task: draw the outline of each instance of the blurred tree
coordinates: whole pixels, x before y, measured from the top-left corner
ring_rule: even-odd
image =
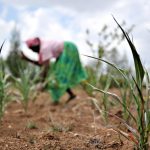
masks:
[[[118,50],[118,46],[123,42],[125,38],[123,34],[120,31],[119,27],[112,28],[112,32],[110,29],[111,28],[106,25],[105,24],[97,35],[98,43],[95,49],[94,48],[94,42],[93,42],[88,39],[87,38],[86,42],[89,46],[92,52],[94,57],[102,58],[103,59],[107,60],[112,63],[116,64],[118,67],[123,68],[129,68],[127,57],[125,53],[121,54],[120,54]],[[110,66],[105,64],[100,61],[92,60],[90,59],[88,66],[88,67],[92,67],[93,72],[92,73],[92,74],[96,74],[95,77],[97,81],[100,79],[101,75],[105,75],[108,73],[112,75],[116,74],[116,70],[115,70],[111,67]],[[133,30],[134,26],[133,24],[125,30],[129,33],[128,34]],[[92,82],[89,82],[95,86],[100,87],[99,82],[98,82],[94,81],[94,85]],[[126,22],[124,21],[122,21],[121,26],[125,28],[126,26]],[[87,29],[86,32],[87,36],[90,37],[90,33],[91,34],[89,29]],[[104,78],[105,79],[108,77]],[[103,83],[105,83],[104,81]]]
[[[118,66],[118,67],[123,69],[128,68],[129,68],[127,57],[126,53],[122,54],[122,57],[120,54],[117,49],[118,48],[115,48],[111,49],[111,50],[107,52],[107,56],[106,56],[108,60],[109,60],[114,64]],[[111,71],[111,74],[115,74],[116,76],[116,70],[114,70],[111,66],[107,65],[106,70],[108,71],[105,71],[110,73]]]
[[[124,39],[124,35],[121,33],[119,28],[117,27],[113,28],[111,32],[110,29],[107,25],[104,25],[98,34],[98,41],[97,48],[94,49],[93,42],[88,39],[86,42],[89,46],[93,54],[93,56],[100,58],[106,59],[107,60],[122,67],[127,67],[128,62],[127,59],[126,54],[121,55],[118,50],[118,46],[122,43]],[[96,70],[99,70],[98,67],[102,67],[101,63],[98,60],[97,63],[91,63],[90,61],[90,64],[94,64],[94,66],[91,66],[97,68]],[[129,33],[128,34],[133,30],[134,26],[133,24],[125,30]],[[124,21],[122,21],[121,26],[125,28],[126,24],[126,22]],[[90,32],[88,28],[86,31],[86,33],[89,37],[90,36]],[[107,68],[106,70],[108,70]]]
[[[20,36],[20,32],[17,28],[16,26],[15,26],[11,33],[10,42],[10,52],[6,60],[7,65],[9,70],[12,75],[16,77],[20,77],[20,68],[24,69],[26,68],[28,63],[20,58],[20,54],[19,56],[20,50],[21,39]]]

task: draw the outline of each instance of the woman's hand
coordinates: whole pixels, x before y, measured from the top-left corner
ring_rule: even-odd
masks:
[[[36,65],[41,66],[41,64],[38,64],[40,63],[32,60],[31,60],[25,56],[23,52],[21,50],[20,56],[21,58]]]
[[[25,59],[25,56],[21,50],[20,54],[19,54],[22,59]]]

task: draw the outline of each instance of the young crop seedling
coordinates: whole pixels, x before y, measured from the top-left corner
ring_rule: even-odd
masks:
[[[5,108],[8,103],[10,99],[9,98],[9,92],[8,94],[7,90],[9,86],[10,85],[7,81],[9,77],[9,76],[5,74],[4,65],[2,60],[0,60],[0,122],[2,118],[5,110]],[[0,48],[0,53],[2,49],[4,43],[3,43]]]
[[[98,91],[102,93],[112,97],[118,101],[122,106],[125,112],[131,118],[129,119],[133,121],[133,124],[129,124],[125,119],[127,118],[122,119],[117,116],[113,115],[115,117],[123,124],[124,124],[127,129],[129,132],[124,131],[120,129],[115,128],[114,130],[115,130],[125,137],[129,140],[133,142],[136,148],[136,149],[143,150],[148,150],[149,148],[149,142],[150,122],[150,110],[149,105],[150,95],[150,91],[149,87],[150,83],[149,79],[149,75],[142,63],[139,54],[138,54],[136,49],[127,32],[124,31],[124,30],[116,20],[117,19],[113,18],[121,30],[130,47],[133,57],[134,61],[135,77],[131,74],[131,78],[129,78],[129,77],[125,70],[118,68],[116,65],[109,62],[100,58],[96,58],[91,56],[87,56],[93,58],[99,61],[101,61],[111,66],[118,71],[119,74],[121,74],[129,89],[131,93],[133,100],[134,107],[136,112],[136,116],[134,112],[134,115],[132,109],[126,105],[127,99],[127,97],[121,97],[114,93],[99,89],[90,84],[89,85],[94,89],[92,90]],[[144,76],[146,76],[146,82],[147,94],[145,97],[143,93]],[[97,108],[101,111],[102,111],[97,104],[97,103],[94,99],[94,102]],[[126,92],[126,87],[124,87],[124,91]]]
[[[30,65],[29,67],[25,69],[21,69],[21,66],[20,69],[20,78],[17,78],[13,77],[13,78],[15,82],[15,84],[14,82],[15,86],[20,93],[20,96],[21,102],[25,111],[26,112],[27,112],[29,101],[29,100],[33,99],[32,100],[35,98],[36,94],[37,94],[35,89],[36,81],[37,81],[39,77],[39,73],[37,73],[35,74],[34,70]]]
[[[26,126],[28,129],[38,129],[38,128],[35,122],[31,121],[29,121]]]

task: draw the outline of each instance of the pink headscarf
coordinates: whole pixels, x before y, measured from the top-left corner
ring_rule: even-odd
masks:
[[[64,42],[57,41],[51,40],[47,41],[43,41],[38,38],[33,38],[28,40],[27,39],[26,43],[29,48],[31,48],[33,46],[40,45],[39,58],[39,63],[41,64],[46,61],[52,58],[56,58],[59,57],[59,56],[63,50],[64,46]]]
[[[40,45],[41,43],[39,38],[37,36],[36,38],[32,38],[27,40],[28,41],[25,41],[28,47],[31,48],[33,46]]]

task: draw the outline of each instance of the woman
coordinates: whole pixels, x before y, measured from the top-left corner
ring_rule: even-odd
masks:
[[[78,84],[87,78],[87,75],[81,64],[78,51],[76,45],[71,42],[67,42],[49,41],[44,41],[37,37],[37,38],[30,39],[26,41],[24,47],[23,46],[22,52],[26,59],[34,63],[45,67],[45,70],[43,74],[44,78],[47,74],[48,78],[48,89],[52,97],[54,104],[58,104],[60,98],[66,91],[69,95],[67,102],[68,102],[76,97],[76,95],[72,92],[71,88]],[[54,57],[56,60],[54,64],[52,66],[50,70],[49,68],[49,60],[52,60]]]

